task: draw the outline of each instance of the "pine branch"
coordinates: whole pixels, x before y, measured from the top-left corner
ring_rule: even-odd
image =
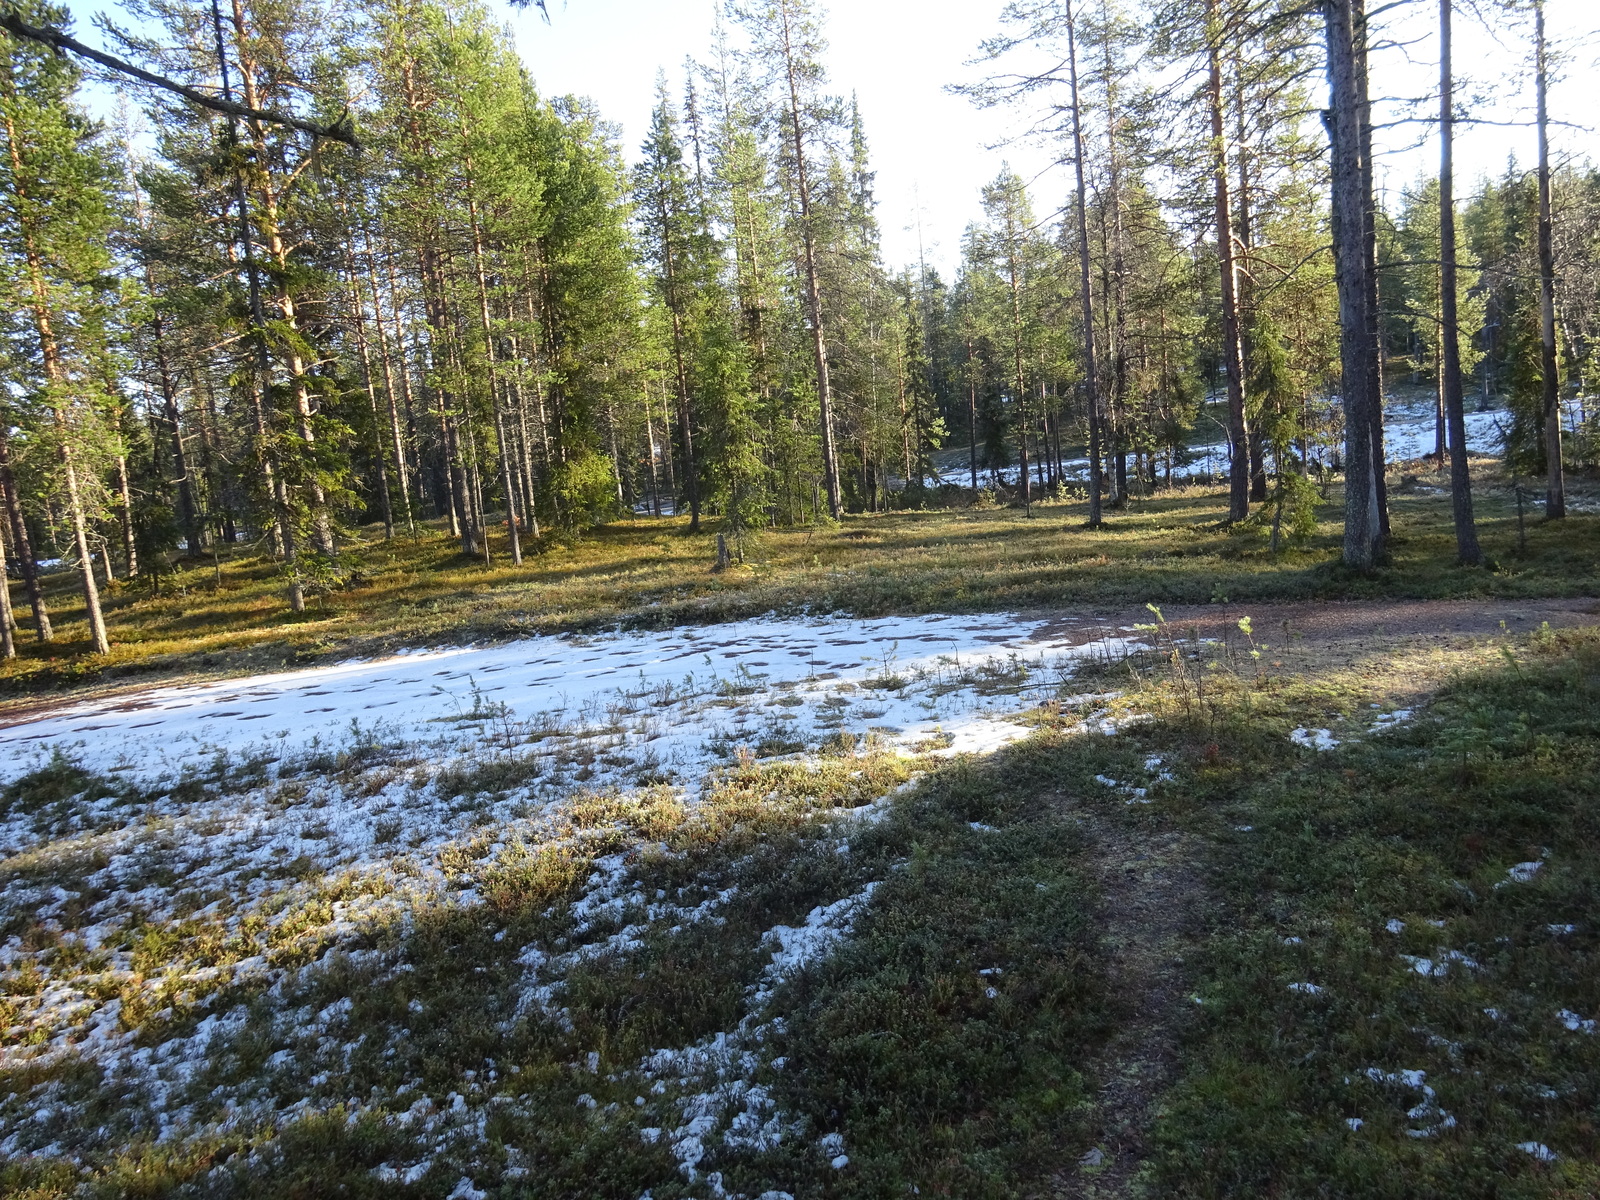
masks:
[[[261,110],[208,95],[187,86],[145,70],[133,64],[86,45],[59,30],[28,25],[15,11],[0,11],[0,28],[17,38],[41,43],[60,53],[69,51],[115,71],[177,94],[200,106],[235,117],[287,126],[316,136],[339,141],[359,150],[360,144],[347,117],[330,126],[269,110]]]

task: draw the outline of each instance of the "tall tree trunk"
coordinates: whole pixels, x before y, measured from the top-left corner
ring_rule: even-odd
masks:
[[[1330,137],[1332,182],[1331,213],[1341,336],[1341,396],[1346,426],[1344,563],[1361,571],[1375,567],[1382,549],[1382,533],[1376,476],[1381,470],[1381,447],[1373,447],[1371,412],[1374,345],[1369,337],[1367,260],[1364,231],[1371,200],[1361,162],[1361,119],[1363,102],[1357,74],[1353,0],[1323,0],[1330,94],[1330,102],[1325,117]]]
[[[416,534],[415,520],[410,492],[410,475],[396,392],[394,372],[375,264],[375,251],[370,226],[364,216],[363,227],[367,264],[366,281],[372,295],[374,324],[379,342],[378,351],[383,377],[390,436],[399,490],[408,532],[414,538]],[[403,378],[406,374],[403,352],[403,331],[396,329],[402,345],[400,372]],[[358,280],[356,286],[358,307],[365,308]]]
[[[79,485],[73,445],[74,432],[69,425],[65,408],[70,383],[60,357],[49,290],[43,262],[30,228],[22,229],[25,266],[31,292],[30,307],[39,344],[57,444],[57,456],[68,501],[68,514],[72,525],[90,640],[96,653],[108,653],[110,648],[99,601],[88,541],[87,521]],[[14,124],[7,116],[5,125],[18,200],[26,200],[20,182],[25,170]]]
[[[968,390],[969,444],[969,466],[971,488],[976,493],[978,486],[976,440],[976,377],[973,372],[973,345],[970,335],[965,339]]]
[[[1088,525],[1096,529],[1103,524],[1101,496],[1103,482],[1101,458],[1101,435],[1094,348],[1094,327],[1090,286],[1090,257],[1087,218],[1087,192],[1085,176],[1085,142],[1083,134],[1082,107],[1077,68],[1075,19],[1072,0],[1065,0],[1065,14],[1067,22],[1073,127],[1073,150],[1075,164],[1081,306],[1085,361],[1085,393],[1089,439],[1088,453],[1090,474]]]
[[[1385,370],[1386,342],[1382,321],[1377,260],[1375,184],[1372,135],[1372,106],[1369,89],[1368,56],[1370,40],[1364,0],[1351,0],[1357,86],[1360,99],[1359,123],[1363,205],[1363,246],[1366,268],[1368,339],[1372,348],[1369,360],[1368,388],[1369,392],[1368,415],[1375,474],[1374,478],[1381,541],[1386,544],[1390,531],[1387,501],[1386,452],[1384,436]]]
[[[138,573],[139,567],[132,515],[132,496],[126,455],[117,455],[116,469],[119,499],[119,528],[122,538],[128,577],[131,581]],[[191,543],[190,553],[198,553],[197,544]],[[108,574],[110,565],[108,558],[107,566]]]
[[[1027,401],[1023,362],[1022,325],[1017,259],[1019,255],[1021,231],[1010,227],[1015,215],[1008,213],[1008,276],[1012,312],[1014,364],[1013,384],[1015,401],[1018,408],[1019,451],[1020,455],[1019,484],[1026,514],[1030,516],[1032,494],[1029,474]]]
[[[1228,399],[1230,463],[1229,520],[1238,522],[1248,516],[1250,497],[1249,431],[1245,407],[1236,253],[1229,188],[1227,135],[1224,120],[1221,58],[1222,24],[1217,0],[1207,0],[1208,94],[1212,140],[1211,153],[1216,234],[1221,280],[1223,355]]]
[[[506,515],[509,551],[513,565],[522,565],[522,556],[515,504],[515,491],[512,478],[512,453],[505,424],[489,302],[482,231],[476,199],[468,201],[473,244],[474,266],[484,344],[484,349]]]
[[[815,365],[824,478],[830,515],[835,521],[842,515],[843,507],[833,424],[832,397],[819,286],[806,151],[801,119],[798,72],[791,41],[789,0],[777,0],[783,31],[786,79],[790,100],[790,122],[802,232],[803,265],[805,274],[806,300]]]
[[[252,396],[257,456],[267,490],[275,510],[277,548],[289,578],[288,595],[291,612],[304,612],[304,591],[298,565],[297,533],[286,484],[276,461],[277,457],[268,416],[270,412],[271,358],[266,338],[266,323],[243,173],[238,160],[239,143],[236,119],[228,117],[228,140],[233,201],[237,210],[239,243],[246,274],[252,336],[256,357]],[[231,102],[233,97],[219,0],[211,0],[211,13],[220,82],[224,98]],[[242,38],[242,14],[235,4],[234,13]]]
[[[1534,0],[1536,40],[1536,78],[1538,149],[1538,253],[1540,273],[1541,370],[1543,390],[1543,417],[1545,452],[1547,461],[1546,518],[1565,518],[1566,511],[1563,467],[1559,368],[1557,354],[1554,303],[1553,224],[1548,134],[1548,63],[1543,0]]]
[[[676,214],[672,211],[665,180],[656,189],[656,212],[661,234],[665,300],[671,331],[677,418],[683,455],[683,482],[690,509],[689,533],[699,532],[701,506],[698,465],[694,445],[693,408],[684,343],[683,320],[684,299],[679,288],[677,269],[677,248],[671,233]]]
[[[1440,327],[1440,387],[1447,424],[1450,456],[1452,507],[1459,563],[1476,566],[1483,560],[1475,526],[1464,416],[1464,400],[1459,341],[1457,290],[1457,246],[1453,192],[1453,147],[1452,0],[1440,0],[1440,99],[1441,164],[1439,177],[1441,322]]]
[[[164,337],[164,320],[158,309],[150,322],[155,352],[158,382],[161,392],[163,421],[170,440],[178,494],[179,521],[187,543],[187,554],[199,555],[201,538],[198,508],[183,442],[177,391],[170,368]],[[150,265],[146,263],[146,278],[151,294],[155,296],[155,283]],[[130,576],[136,572],[130,566]]]
[[[1235,147],[1238,174],[1237,205],[1238,218],[1235,225],[1237,294],[1240,325],[1241,373],[1247,384],[1251,376],[1254,350],[1249,316],[1254,310],[1254,280],[1250,265],[1254,232],[1250,159],[1244,65],[1237,48],[1232,58],[1234,71]],[[1251,474],[1250,499],[1252,503],[1264,503],[1268,498],[1267,448],[1262,430],[1264,422],[1257,420],[1249,424],[1250,470]],[[1248,385],[1246,391],[1246,412],[1249,417]]]
[[[9,660],[16,657],[17,652],[15,643],[14,632],[16,625],[11,602],[10,582],[4,536],[0,533],[0,658]]]

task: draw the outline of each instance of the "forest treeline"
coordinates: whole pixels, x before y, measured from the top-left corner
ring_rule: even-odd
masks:
[[[1408,189],[1390,212],[1374,205],[1365,18],[1360,0],[1293,5],[1272,0],[1016,0],[975,102],[1039,104],[1078,185],[1066,195],[1034,196],[1009,168],[986,186],[955,277],[883,262],[868,133],[857,105],[830,92],[820,17],[810,0],[730,2],[712,33],[710,55],[661,80],[647,137],[628,167],[614,127],[581,99],[541,96],[494,12],[470,0],[126,0],[134,30],[101,29],[117,50],[162,77],[246,107],[356,131],[353,145],[262,117],[238,118],[159,89],[128,89],[119,121],[87,117],[81,63],[26,37],[0,36],[0,249],[5,387],[0,396],[0,545],[22,598],[0,625],[51,638],[40,564],[77,568],[96,650],[108,648],[96,589],[120,578],[158,583],[174,557],[249,542],[280,563],[290,608],[342,581],[351,528],[381,522],[385,537],[413,537],[424,520],[447,526],[465,555],[513,562],[628,511],[688,514],[690,529],[721,532],[734,555],[759,528],[949,501],[993,487],[1018,504],[1067,493],[1089,497],[1091,521],[1184,475],[1202,421],[1226,430],[1230,520],[1270,519],[1275,543],[1308,528],[1318,471],[1346,475],[1346,561],[1368,567],[1383,554],[1382,396],[1398,375],[1437,389],[1441,462],[1465,391],[1511,397],[1510,452],[1528,473],[1597,458],[1591,392],[1600,304],[1600,175],[1591,165],[1508,169],[1455,206],[1447,170]],[[1505,18],[1516,36],[1535,35],[1540,119],[1549,72],[1539,3]],[[6,6],[36,27],[68,29],[64,8],[25,0]],[[1446,70],[1441,123],[1454,122]]]

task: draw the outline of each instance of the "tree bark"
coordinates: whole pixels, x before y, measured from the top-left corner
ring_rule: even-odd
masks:
[[[1374,345],[1371,341],[1368,308],[1368,266],[1364,234],[1371,197],[1366,185],[1361,153],[1361,117],[1363,105],[1356,64],[1353,0],[1323,0],[1330,102],[1325,118],[1330,138],[1332,183],[1331,213],[1340,322],[1341,396],[1346,426],[1344,563],[1358,570],[1370,570],[1378,563],[1383,541],[1376,476],[1381,469],[1381,446],[1374,452],[1371,410]]]
[[[22,233],[25,263],[32,295],[30,306],[39,344],[57,444],[57,458],[61,466],[76,549],[90,641],[96,653],[108,653],[110,648],[99,600],[88,543],[87,523],[73,454],[72,435],[64,407],[69,385],[56,336],[50,295],[43,261],[31,231],[25,227]],[[14,124],[6,118],[6,132],[13,168],[13,180],[20,199],[24,166]]]
[[[483,240],[476,199],[468,201],[473,242],[474,264],[493,419],[495,427],[501,480],[505,504],[509,551],[513,565],[522,565],[522,555],[515,506],[515,490],[512,478],[512,453],[505,424],[489,303]]]
[[[1545,451],[1547,462],[1546,517],[1550,519],[1564,518],[1566,514],[1562,444],[1559,368],[1557,354],[1554,307],[1553,225],[1548,134],[1548,59],[1544,15],[1544,0],[1534,0],[1536,39],[1536,76],[1538,151],[1538,253],[1540,272],[1541,369],[1543,391],[1543,416]]]
[[[1387,501],[1386,459],[1384,436],[1385,383],[1384,378],[1386,343],[1383,328],[1378,280],[1372,137],[1372,108],[1369,91],[1368,58],[1369,40],[1364,0],[1352,0],[1352,25],[1357,86],[1360,100],[1359,117],[1360,155],[1362,178],[1362,238],[1366,269],[1368,339],[1372,349],[1368,362],[1368,418],[1370,422],[1375,474],[1374,479],[1381,539],[1386,544],[1390,531]]]
[[[806,155],[801,121],[798,73],[791,42],[789,1],[778,0],[778,9],[782,23],[786,78],[790,101],[790,120],[801,221],[807,307],[816,375],[824,480],[831,517],[836,520],[843,514],[842,491],[838,472],[832,410],[832,398],[819,287]]]
[[[15,621],[11,602],[9,573],[3,535],[0,535],[0,658],[9,659],[15,658],[17,654],[14,635]]]
[[[1447,443],[1450,454],[1452,512],[1460,564],[1477,565],[1483,560],[1475,526],[1464,418],[1464,400],[1459,343],[1455,214],[1453,196],[1453,147],[1452,0],[1440,0],[1440,96],[1441,163],[1439,180],[1441,325],[1440,330],[1440,388],[1448,431]]]
[[[1222,28],[1217,0],[1207,0],[1208,92],[1212,140],[1211,152],[1216,232],[1221,280],[1223,355],[1228,400],[1230,461],[1229,520],[1241,521],[1249,514],[1250,464],[1248,423],[1245,409],[1242,348],[1240,338],[1236,252],[1232,223],[1226,130],[1224,120],[1221,57]]]
[[[289,577],[288,596],[291,612],[304,612],[304,590],[298,567],[297,533],[282,472],[278,469],[268,415],[270,411],[271,357],[265,334],[266,322],[250,224],[248,201],[243,174],[237,161],[238,140],[236,120],[228,118],[228,146],[235,156],[230,168],[234,204],[237,209],[240,250],[245,268],[253,338],[256,350],[255,379],[251,388],[258,462],[275,511],[277,548]],[[219,0],[211,0],[211,13],[220,81],[225,100],[233,101]],[[235,6],[235,19],[242,22],[242,15]]]
[[[1082,107],[1077,68],[1075,16],[1071,0],[1065,0],[1065,13],[1068,38],[1076,186],[1081,308],[1085,359],[1085,393],[1089,439],[1088,453],[1090,478],[1088,525],[1098,529],[1103,523],[1101,496],[1103,481],[1101,458],[1101,431],[1096,379],[1088,228],[1087,223],[1087,191],[1085,177],[1085,144],[1082,125]]]

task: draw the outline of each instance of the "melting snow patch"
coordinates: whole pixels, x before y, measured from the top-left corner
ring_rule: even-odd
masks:
[[[1435,977],[1444,976],[1452,963],[1458,963],[1470,969],[1478,969],[1480,964],[1459,950],[1436,951],[1437,958],[1429,958],[1402,954],[1399,957],[1410,965],[1412,970],[1419,975]]]
[[[1363,1119],[1359,1117],[1346,1118],[1345,1122],[1349,1129],[1353,1131],[1358,1131],[1363,1127],[1364,1123]]]
[[[1546,1145],[1539,1142],[1530,1141],[1516,1144],[1516,1148],[1528,1154],[1538,1161],[1545,1162],[1554,1162],[1558,1156]]]
[[[1383,732],[1391,729],[1410,720],[1413,714],[1411,709],[1399,709],[1392,712],[1381,714],[1376,718],[1373,728],[1375,732]]]
[[[1290,740],[1297,745],[1319,751],[1331,750],[1340,744],[1328,729],[1309,729],[1305,727],[1298,727],[1290,733]]]
[[[1575,1012],[1564,1008],[1557,1013],[1557,1020],[1569,1031],[1592,1035],[1596,1031],[1596,1019],[1585,1019]]]
[[[766,1059],[760,1050],[774,1025],[763,1021],[765,1007],[780,984],[790,975],[819,960],[852,931],[854,921],[880,884],[872,881],[856,894],[812,910],[803,926],[774,926],[762,940],[777,943],[759,983],[747,989],[749,1011],[733,1033],[718,1033],[684,1049],[659,1049],[640,1062],[640,1073],[656,1082],[652,1090],[664,1092],[666,1083],[675,1082],[682,1092],[675,1102],[684,1121],[675,1131],[656,1131],[671,1147],[680,1170],[691,1184],[699,1178],[700,1164],[720,1146],[728,1151],[770,1151],[799,1129],[797,1124],[778,1110],[766,1087],[753,1081]],[[840,1169],[844,1166],[841,1135],[827,1135],[821,1143]],[[777,1069],[782,1063],[773,1059],[768,1065]]]
[[[1528,883],[1537,875],[1544,865],[1542,861],[1534,860],[1515,864],[1506,871],[1510,881],[1520,883]]]
[[[1425,1082],[1426,1071],[1409,1069],[1396,1072],[1385,1072],[1376,1067],[1366,1069],[1365,1076],[1376,1083],[1421,1092],[1423,1099],[1406,1112],[1409,1119],[1420,1123],[1419,1127],[1409,1128],[1405,1131],[1410,1138],[1429,1138],[1442,1131],[1454,1128],[1457,1122],[1452,1115],[1438,1106],[1434,1089]]]
[[[1385,929],[1392,934],[1397,934],[1403,931],[1406,923],[1398,918],[1392,918],[1386,922]]]
[[[62,707],[0,730],[0,781],[44,764],[58,746],[92,769],[122,768],[142,778],[171,777],[218,754],[281,757],[327,746],[331,730],[382,728],[388,739],[431,745],[438,756],[479,752],[505,726],[560,715],[562,726],[622,729],[625,747],[655,754],[666,771],[720,760],[706,744],[761,740],[778,722],[772,706],[778,698],[803,702],[783,709],[783,739],[817,743],[833,731],[893,728],[892,741],[910,747],[939,734],[951,740],[944,753],[989,751],[1029,732],[995,709],[1028,707],[1022,683],[1066,682],[1080,661],[1103,659],[1143,644],[1135,637],[1046,636],[1044,623],[1000,614],[980,617],[764,619],[650,632],[522,639],[498,645],[418,649],[407,654],[233,680],[160,688]],[[1097,732],[1116,732],[1136,717],[1086,721]]]
[[[1308,982],[1296,982],[1288,984],[1288,990],[1296,993],[1310,995],[1320,995],[1325,991],[1324,987]]]

